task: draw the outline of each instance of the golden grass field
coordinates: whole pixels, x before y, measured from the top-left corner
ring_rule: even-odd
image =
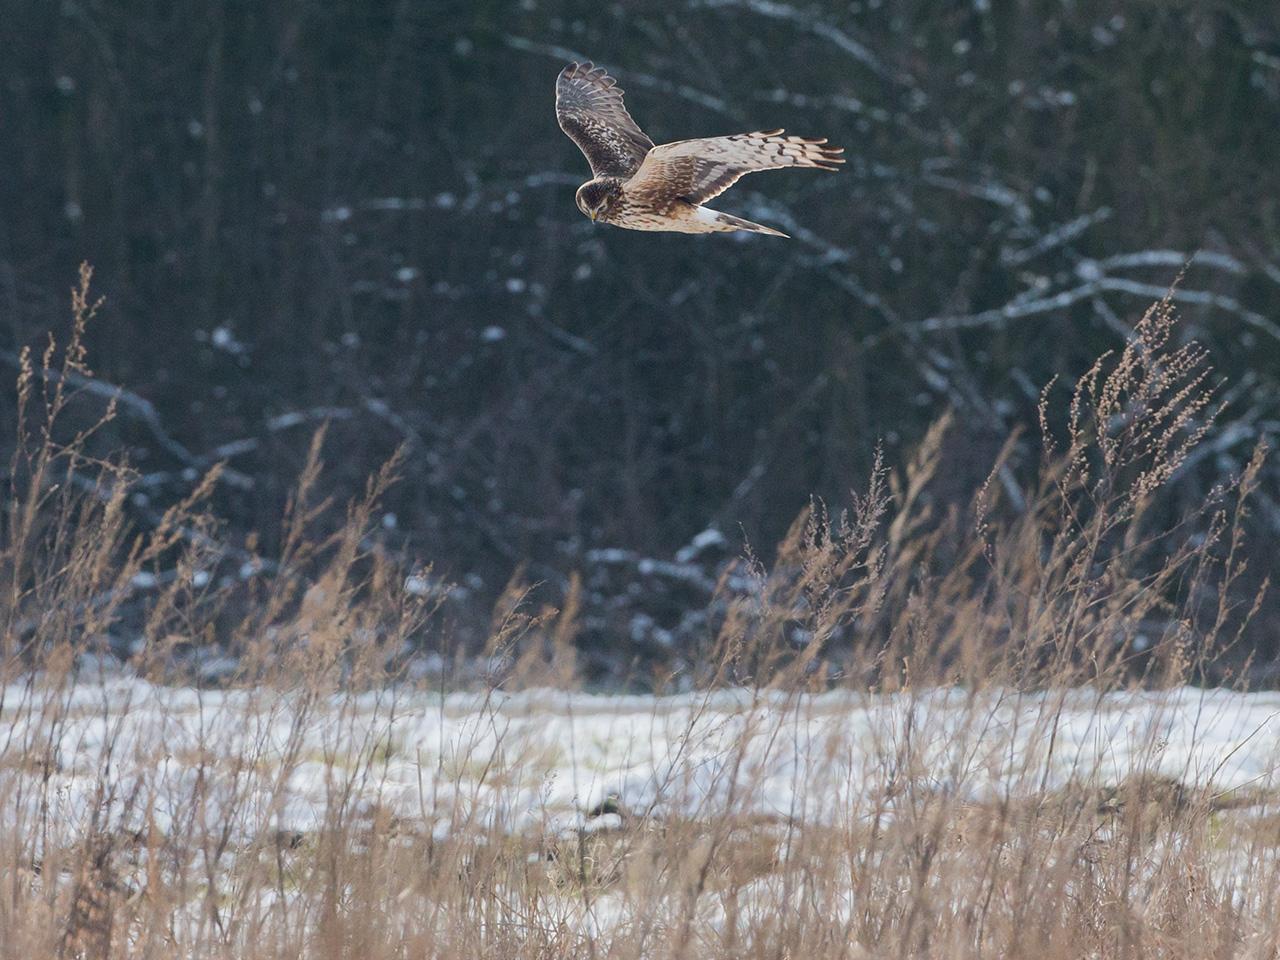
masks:
[[[397,464],[391,462],[344,511],[314,494],[323,469],[323,432],[297,482],[278,549],[223,542],[209,499],[219,468],[145,528],[130,518],[131,466],[87,452],[105,422],[77,422],[74,397],[89,380],[82,335],[94,312],[87,271],[74,296],[70,344],[24,360],[17,386],[18,452],[9,470],[0,564],[0,957],[475,958],[1272,958],[1280,955],[1280,822],[1275,765],[1280,756],[1280,696],[1188,686],[1237,644],[1252,609],[1236,599],[1250,495],[1265,452],[1177,525],[1160,527],[1151,509],[1213,426],[1216,391],[1202,350],[1178,342],[1167,302],[1149,311],[1129,344],[1065,389],[1064,432],[1053,440],[1054,393],[1045,391],[1040,465],[1019,475],[1011,439],[965,516],[933,511],[928,491],[948,424],[944,417],[906,465],[879,465],[843,511],[806,510],[768,564],[750,556],[688,671],[635,681],[646,693],[583,692],[575,659],[576,604],[541,609],[514,580],[483,650],[450,650],[421,567],[382,550],[366,534]],[[174,666],[178,652],[212,642],[230,665],[215,689],[195,685]],[[139,640],[125,665],[104,652],[128,605]],[[433,671],[411,669],[425,641],[437,645]],[[139,585],[151,592],[137,619]]]

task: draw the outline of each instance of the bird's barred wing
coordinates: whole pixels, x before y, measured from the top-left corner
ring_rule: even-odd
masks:
[[[747,173],[789,167],[807,167],[834,171],[844,161],[839,156],[844,149],[825,147],[827,140],[785,136],[781,129],[683,141],[656,146],[648,154],[626,187],[628,192],[669,194],[695,204],[702,204],[725,191]]]
[[[595,176],[606,175],[629,177],[636,172],[653,143],[640,129],[625,109],[622,91],[605,71],[589,62],[574,63],[564,68],[556,80],[556,113],[559,126],[576,144],[586,157]]]

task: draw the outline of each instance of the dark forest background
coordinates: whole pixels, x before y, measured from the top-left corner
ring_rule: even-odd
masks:
[[[1280,379],[1280,7],[1270,2],[999,0],[492,2],[6,0],[0,39],[0,351],[5,359],[67,326],[66,293],[81,259],[91,261],[108,306],[91,332],[91,361],[101,381],[129,390],[120,416],[95,441],[105,450],[127,446],[143,477],[131,504],[141,525],[185,493],[212,462],[229,464],[214,498],[228,544],[256,529],[267,554],[315,426],[328,420],[325,490],[346,498],[401,444],[407,453],[378,536],[456,586],[447,614],[457,631],[483,636],[496,598],[517,573],[555,605],[576,572],[586,585],[581,649],[591,658],[656,656],[696,632],[719,566],[749,543],[764,556],[814,495],[838,506],[867,475],[879,442],[890,464],[902,462],[933,420],[951,410],[944,476],[928,493],[942,504],[968,497],[1013,429],[1033,462],[1039,391],[1055,375],[1074,382],[1187,269],[1176,292],[1185,335],[1208,346],[1228,403],[1217,430],[1177,480],[1177,498],[1194,505],[1276,428]],[[847,147],[848,166],[836,177],[793,171],[746,179],[717,205],[790,232],[794,238],[652,236],[592,225],[572,204],[587,165],[554,121],[554,77],[567,60],[590,58],[618,77],[634,116],[656,142],[778,126]],[[1254,502],[1251,583],[1280,568],[1280,463],[1271,462]],[[1280,605],[1269,597],[1250,633],[1261,656],[1274,655]]]

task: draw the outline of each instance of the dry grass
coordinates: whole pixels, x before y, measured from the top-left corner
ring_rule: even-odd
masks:
[[[1070,697],[1093,689],[1096,716],[1124,708],[1102,690],[1177,687],[1235,641],[1251,609],[1235,600],[1247,506],[1263,455],[1178,525],[1158,527],[1153,507],[1214,419],[1213,387],[1201,351],[1178,345],[1169,304],[1155,306],[1121,354],[1101,360],[1070,392],[1061,441],[1050,441],[1051,395],[1043,403],[1044,457],[1020,482],[1012,440],[967,515],[936,515],[929,494],[948,422],[941,421],[901,472],[879,466],[845,515],[814,508],[798,520],[770,569],[755,559],[725,574],[725,597],[699,667],[679,718],[653,700],[654,724],[677,722],[670,762],[652,794],[536,814],[538,777],[588,745],[517,738],[500,688],[574,686],[574,608],[527,614],[517,586],[496,613],[489,658],[502,668],[468,703],[473,731],[435,750],[397,738],[396,712],[409,703],[437,703],[441,728],[458,701],[429,699],[396,671],[407,646],[424,635],[437,599],[404,589],[408,570],[365,536],[394,463],[335,521],[334,505],[314,500],[324,435],[318,435],[289,507],[285,541],[270,559],[222,543],[206,503],[218,470],[142,532],[127,520],[131,468],[86,455],[94,427],[63,429],[73,385],[88,376],[81,336],[94,311],[86,272],[74,296],[70,346],[25,361],[18,385],[20,443],[9,473],[0,562],[0,682],[0,957],[445,957],[471,958],[810,957],[1278,957],[1280,949],[1280,843],[1267,778],[1236,792],[1159,773],[1164,745],[1153,737],[1132,754],[1125,776],[1109,782],[1093,769],[1062,781],[1053,775],[1059,727]],[[172,681],[173,651],[214,638],[238,655],[237,693],[189,700],[195,735],[137,737],[110,676],[90,676],[86,664],[142,585],[149,590],[133,669],[158,683]],[[840,740],[798,739],[797,729],[830,706],[813,692],[842,685],[898,707],[858,742],[867,759],[855,784],[838,780]],[[797,745],[795,782],[813,794],[787,814],[761,815],[767,757]],[[991,779],[984,770],[1016,737],[993,720],[1004,703],[1041,691],[1028,747]],[[431,780],[416,815],[379,799],[393,768]],[[322,785],[305,830],[290,820],[297,773],[309,769]],[[947,729],[920,728],[939,685],[956,683]],[[705,738],[716,737],[713,787],[695,796],[706,770]],[[742,692],[736,709],[715,698],[725,685]],[[240,735],[238,752],[226,752],[228,725]]]

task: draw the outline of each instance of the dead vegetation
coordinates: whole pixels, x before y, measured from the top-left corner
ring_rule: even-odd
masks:
[[[453,656],[427,572],[383,551],[368,535],[394,461],[344,510],[312,497],[325,439],[319,432],[290,502],[277,549],[222,541],[204,482],[186,502],[140,525],[126,511],[136,477],[126,461],[88,458],[89,427],[64,428],[69,402],[87,377],[82,333],[95,312],[86,270],[73,298],[75,322],[67,348],[24,357],[17,388],[20,443],[8,476],[0,567],[2,649],[0,754],[0,957],[410,958],[794,957],[1275,958],[1280,950],[1280,843],[1269,776],[1234,792],[1155,773],[1164,744],[1148,742],[1122,780],[1100,783],[1094,770],[1055,784],[1049,774],[1066,691],[1097,690],[1096,715],[1121,708],[1102,691],[1171,688],[1205,676],[1247,623],[1251,606],[1233,601],[1249,504],[1265,451],[1171,529],[1153,524],[1151,507],[1214,425],[1214,383],[1201,350],[1178,337],[1169,303],[1151,309],[1122,353],[1103,359],[1069,391],[1062,428],[1052,428],[1057,393],[1044,394],[1042,462],[1019,465],[1009,444],[967,513],[934,511],[929,493],[948,426],[944,417],[902,470],[880,463],[845,512],[816,505],[799,519],[769,565],[754,557],[724,571],[704,650],[658,684],[697,689],[685,735],[696,737],[717,689],[742,693],[741,727],[717,751],[723,782],[682,814],[661,803],[698,774],[679,749],[654,798],[581,799],[571,818],[530,820],[530,782],[558,760],[505,737],[496,700],[504,690],[575,685],[575,609],[533,611],[518,581],[498,609],[470,708],[497,734],[449,744],[435,756],[357,721],[359,711],[397,712],[399,693],[424,684],[409,668],[423,648]],[[762,788],[753,743],[783,745],[794,731],[775,717],[809,709],[811,692],[839,687],[902,697],[902,719],[863,745],[872,759],[847,808],[835,782],[823,819],[797,808],[763,818],[752,803]],[[173,681],[184,649],[217,650],[244,729],[243,752],[228,758],[214,741],[213,711],[193,689],[189,709],[211,719],[207,739],[138,741],[123,721],[130,705],[103,666],[128,599],[146,591],[145,618],[130,614],[131,670],[158,683]],[[978,755],[1012,736],[990,718],[1009,691],[1044,691],[1037,743],[1005,776],[1005,794],[978,798],[966,792],[975,771],[937,769],[936,731],[918,728],[913,708],[950,684],[960,720],[944,734],[953,753]],[[395,763],[432,769],[436,805],[412,815],[370,799]],[[312,829],[290,825],[291,776],[307,767],[324,787]],[[94,742],[67,732],[92,719]],[[441,689],[458,682],[446,670],[429,681]],[[800,757],[819,770],[835,756]]]

